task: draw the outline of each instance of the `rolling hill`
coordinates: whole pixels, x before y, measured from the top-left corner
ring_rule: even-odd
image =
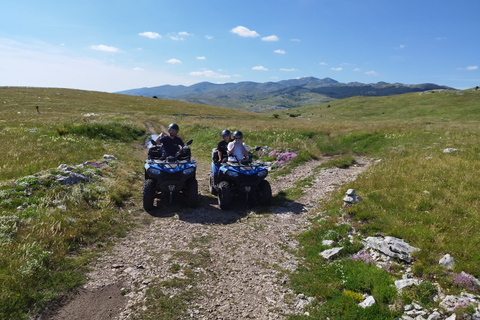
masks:
[[[285,109],[311,105],[357,96],[388,96],[412,92],[417,92],[435,90],[453,90],[453,88],[429,83],[410,85],[405,84],[380,82],[373,84],[367,84],[356,82],[342,83],[330,78],[319,79],[314,77],[304,77],[304,78],[262,83],[246,82],[219,84],[203,82],[188,86],[177,86],[167,85],[155,87],[134,89],[117,92],[122,94],[162,98],[237,109],[243,109],[251,111],[260,112],[271,110]]]

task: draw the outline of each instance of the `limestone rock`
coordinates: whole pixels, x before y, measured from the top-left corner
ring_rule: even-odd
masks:
[[[398,238],[386,236],[387,237],[369,237],[364,240],[365,249],[369,248],[377,250],[388,256],[410,262],[412,261],[410,254],[416,251],[420,251],[420,249],[411,246],[403,240]]]

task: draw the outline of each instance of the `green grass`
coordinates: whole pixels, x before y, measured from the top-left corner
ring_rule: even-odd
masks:
[[[129,227],[128,212],[119,209],[130,201],[139,202],[146,150],[141,146],[146,135],[149,120],[159,132],[158,122],[165,126],[172,122],[180,124],[180,136],[185,141],[193,138],[192,151],[194,157],[207,163],[223,129],[241,130],[248,146],[265,146],[299,154],[290,165],[298,165],[310,159],[330,155],[337,156],[327,166],[345,167],[352,164],[355,158],[362,156],[382,159],[348,186],[365,200],[347,212],[356,230],[364,236],[380,233],[401,238],[421,250],[417,255],[412,272],[430,282],[438,281],[443,287],[460,291],[446,272],[438,266],[438,260],[448,252],[458,261],[454,273],[464,271],[480,278],[479,239],[476,232],[480,227],[477,172],[480,168],[478,140],[480,136],[480,92],[471,90],[370,98],[356,97],[294,110],[295,118],[282,111],[275,111],[276,116],[165,100],[78,90],[2,87],[0,93],[0,217],[0,318],[27,319],[27,314],[43,308],[58,295],[70,290],[84,281],[85,266],[93,254],[83,248],[99,243],[95,250],[101,250],[109,237],[125,235]],[[297,291],[317,298],[310,311],[311,318],[349,319],[386,319],[398,316],[398,310],[389,311],[388,305],[397,303],[403,297],[394,297],[389,287],[397,275],[348,258],[362,246],[357,242],[347,242],[348,227],[335,221],[345,212],[339,211],[345,190],[340,188],[322,208],[331,220],[314,220],[311,229],[299,237],[304,261],[292,278],[292,285]],[[99,171],[92,169],[91,174],[102,175],[103,181],[66,187],[35,174],[43,171],[55,174],[59,164],[77,165],[89,160],[98,161],[105,154],[113,154],[118,160]],[[175,310],[185,310],[193,293],[183,289],[185,296],[162,296],[166,287],[182,287],[181,283],[160,283],[151,293],[152,314],[168,314],[169,305],[180,306]],[[317,253],[326,248],[320,242],[329,237],[347,246],[336,264],[323,262]],[[290,190],[282,190],[275,202],[298,199],[302,195],[301,188],[312,181],[307,177]],[[357,307],[356,294],[371,293],[378,301],[374,307],[363,309]],[[172,263],[172,272],[189,273],[190,267],[182,268],[180,263],[193,257],[184,257]],[[428,288],[419,288],[423,295],[414,292],[402,299],[426,299]],[[67,206],[66,212],[51,204],[57,199]],[[448,146],[461,151],[454,153],[442,153]],[[210,257],[203,255],[197,258],[203,263]],[[307,316],[296,316],[291,319],[307,319]],[[270,179],[281,172],[269,174]],[[210,239],[199,239],[207,244]]]

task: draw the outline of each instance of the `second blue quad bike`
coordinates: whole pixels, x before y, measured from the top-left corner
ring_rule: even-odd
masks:
[[[232,201],[234,197],[243,197],[245,202],[255,201],[260,205],[270,205],[272,198],[272,192],[270,184],[266,179],[268,171],[264,163],[256,162],[252,162],[251,155],[247,158],[233,163],[226,162],[214,164],[219,166],[217,175],[210,174],[209,190],[213,195],[217,195],[219,207],[223,210],[230,208]],[[216,149],[214,149],[211,156],[215,157]]]
[[[191,159],[191,151],[189,147],[193,140],[189,140],[183,148],[179,150],[174,157],[167,157],[163,154],[162,145],[156,145],[155,140],[151,140],[147,159],[145,165],[145,180],[143,186],[143,206],[146,211],[154,209],[156,199],[161,198],[171,203],[175,195],[181,194],[186,197],[186,202],[189,207],[196,207],[198,200],[198,183],[196,179],[196,172],[197,166],[195,160]]]

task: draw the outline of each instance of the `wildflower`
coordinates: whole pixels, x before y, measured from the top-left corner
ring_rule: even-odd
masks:
[[[459,273],[459,274],[452,272],[450,274],[451,278],[452,277],[451,281],[455,286],[465,288],[471,291],[477,292],[478,291],[478,287],[475,283],[475,278],[471,275],[468,274],[464,272]]]
[[[367,264],[374,263],[374,259],[372,258],[368,252],[364,251],[360,251],[352,256],[352,259],[355,260],[360,260]]]

